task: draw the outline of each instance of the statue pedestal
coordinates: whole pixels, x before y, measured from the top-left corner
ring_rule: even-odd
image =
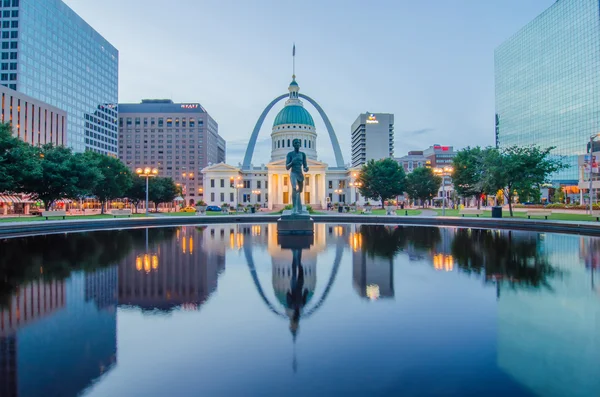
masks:
[[[314,221],[304,206],[303,209],[300,213],[293,214],[291,210],[285,210],[277,222],[278,235],[310,235],[314,234]]]

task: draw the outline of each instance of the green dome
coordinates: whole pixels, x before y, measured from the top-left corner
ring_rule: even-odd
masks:
[[[296,124],[307,125],[315,127],[313,119],[309,112],[301,106],[297,105],[290,105],[283,108],[277,115],[274,121],[273,126],[288,124]]]
[[[296,82],[294,78],[290,84],[290,86],[298,86],[297,82]]]

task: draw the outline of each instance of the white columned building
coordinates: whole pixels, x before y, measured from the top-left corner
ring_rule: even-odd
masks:
[[[226,203],[233,205],[239,203],[245,205],[258,204],[269,209],[280,209],[292,203],[289,171],[285,169],[285,157],[293,148],[292,143],[295,138],[301,141],[301,150],[306,154],[309,170],[305,175],[302,203],[317,209],[326,209],[328,202],[350,204],[356,202],[362,205],[365,201],[354,184],[360,170],[347,167],[329,167],[327,163],[318,160],[317,147],[318,136],[313,118],[299,98],[299,87],[294,77],[288,88],[289,94],[284,106],[275,117],[271,134],[271,161],[265,165],[257,166],[252,165],[248,168],[235,167],[222,163],[210,165],[202,170],[204,181],[204,200],[209,205],[219,205]]]

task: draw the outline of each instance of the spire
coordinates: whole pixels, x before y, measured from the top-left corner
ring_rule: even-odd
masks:
[[[295,79],[295,57],[296,51],[295,42],[293,45],[293,54],[292,52],[293,60],[293,73],[292,77],[294,81]]]

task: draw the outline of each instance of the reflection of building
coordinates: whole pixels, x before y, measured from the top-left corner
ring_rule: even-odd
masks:
[[[584,260],[589,247],[598,248],[598,239],[559,234],[545,235],[546,239],[541,245],[540,250],[547,249],[551,263],[564,273],[548,279],[548,287],[542,286],[538,289],[530,288],[504,288],[498,302],[498,364],[501,369],[538,395],[553,397],[597,395],[600,388],[600,380],[598,376],[597,361],[600,354],[600,296],[592,283],[590,269],[585,266]],[[577,245],[578,239],[583,257],[579,259]]]
[[[218,124],[199,103],[177,104],[170,100],[142,100],[141,104],[119,104],[119,158],[131,169],[150,167],[158,168],[159,176],[170,177],[181,185],[184,194],[191,206],[203,196],[202,178],[200,171],[208,165],[225,162],[226,141],[218,134]]]
[[[34,1],[30,0],[3,1],[2,36],[2,70],[0,74],[0,84],[68,112],[66,135],[67,144],[79,152],[90,150],[117,156],[117,111],[116,107],[118,94],[118,51],[61,0]],[[20,123],[22,131],[34,118],[30,117],[41,109],[37,107],[27,116],[22,108],[22,121],[13,120],[13,127]]]
[[[371,255],[363,250],[358,250],[352,252],[353,272],[353,284],[355,289],[359,296],[375,300],[381,298],[387,298],[394,297],[393,262],[393,258],[382,257]]]
[[[149,241],[148,252],[144,249],[135,250],[122,261],[119,266],[119,304],[137,306],[143,309],[149,309],[170,310],[179,306],[192,309],[198,309],[216,289],[219,274],[223,271],[225,264],[224,253],[207,249],[203,244],[211,233],[205,226],[200,229],[192,226],[179,228],[173,238],[156,244]]]
[[[352,152],[352,167],[360,167],[370,160],[380,160],[386,158],[393,158],[394,148],[394,115],[385,113],[361,113],[351,126]]]
[[[4,334],[0,339],[0,396],[77,396],[97,378],[111,369],[116,362],[116,313],[115,306],[102,297],[116,296],[116,267],[98,270],[92,273],[77,272],[64,282],[34,282],[20,289],[13,297],[11,307],[2,311],[2,319],[8,321],[11,317],[6,311],[16,311],[16,325],[3,330]]]
[[[600,58],[597,44],[600,39],[598,10],[600,5],[598,0],[562,0],[556,2],[495,50],[496,133],[496,145],[503,149],[514,145],[525,146],[534,144],[543,147],[556,147],[553,153],[564,157],[570,167],[555,174],[554,179],[557,183],[576,184],[578,177],[577,156],[584,153],[590,136],[597,134],[600,120],[600,99],[596,94],[600,89],[600,76],[597,71]]]

